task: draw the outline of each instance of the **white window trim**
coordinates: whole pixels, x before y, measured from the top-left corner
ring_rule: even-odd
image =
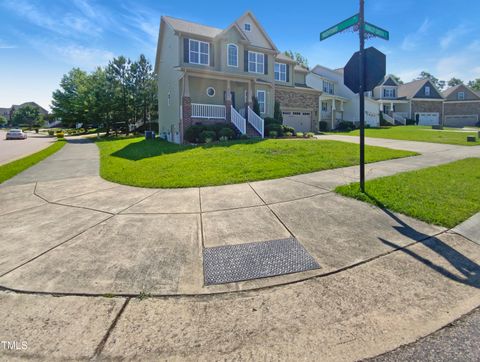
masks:
[[[239,64],[238,53],[239,53],[239,49],[237,45],[232,43],[228,43],[230,44],[227,44],[227,66],[232,67],[238,68]],[[234,46],[236,49],[236,65],[234,65],[230,64],[229,50],[230,46]]]
[[[465,100],[465,92],[458,92],[457,97],[458,100]],[[462,94],[462,97],[460,97],[460,94]]]
[[[333,94],[335,93],[335,89],[334,82],[326,80],[323,80],[322,88],[325,93],[329,94]],[[332,91],[331,93],[329,90],[330,88]],[[328,88],[327,86],[328,84]]]
[[[208,88],[207,86],[206,93],[208,97],[214,97],[216,93],[216,91],[214,87],[210,86]],[[211,95],[207,92],[211,89],[213,90],[213,94]]]
[[[396,88],[392,87],[384,87],[383,90],[383,97],[386,98],[395,98],[396,96]],[[391,92],[391,95],[387,95],[386,92]]]
[[[266,114],[267,112],[267,102],[266,97],[267,95],[265,90],[258,90],[256,91],[257,101],[259,105],[260,113],[262,114]],[[259,100],[259,93],[263,93],[264,94],[263,101],[263,113],[260,106],[261,102]]]
[[[194,39],[189,39],[189,63],[193,64],[210,66],[210,43]],[[196,62],[192,61],[191,54],[192,56],[191,46],[192,42],[197,42],[198,44],[198,62]],[[206,53],[201,53],[200,48],[201,50],[201,43],[206,44],[207,46],[207,63],[201,63],[201,54],[205,54]]]
[[[244,26],[244,31],[251,32],[252,25],[250,24],[252,23],[245,23]],[[249,30],[246,29],[247,24],[249,26]]]
[[[265,68],[265,55],[262,53],[252,51],[248,51],[248,72],[252,73],[263,74],[264,74]],[[250,70],[250,54],[255,54],[255,71]],[[263,59],[262,63],[263,67],[261,68],[263,68],[261,72],[258,71],[259,65],[258,59],[259,55],[261,55]]]
[[[287,82],[287,64],[283,63],[278,63],[276,61],[274,66],[275,68],[278,64],[279,68],[279,72],[278,70],[279,78],[278,80],[276,77],[276,72],[274,67],[274,75],[276,81],[285,82]],[[284,68],[284,72],[282,72],[282,65]],[[284,79],[280,79],[282,78],[282,74],[284,74]]]

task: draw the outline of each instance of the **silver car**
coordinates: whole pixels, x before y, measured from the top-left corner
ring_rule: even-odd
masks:
[[[6,140],[22,139],[26,139],[27,138],[27,134],[20,129],[11,129],[7,132],[6,136]]]

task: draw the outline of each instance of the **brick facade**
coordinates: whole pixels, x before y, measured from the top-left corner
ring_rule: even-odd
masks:
[[[420,101],[412,100],[411,103],[411,119],[415,119],[415,113],[439,113],[439,117],[440,123],[443,118],[443,102],[441,101]]]
[[[446,101],[444,104],[444,110],[445,116],[458,116],[477,115],[477,121],[472,119],[466,120],[460,118],[456,120],[451,119],[451,123],[447,123],[447,121],[445,118],[444,124],[451,126],[475,126],[480,118],[480,100],[478,101],[474,101],[454,102],[450,102]]]
[[[296,89],[283,89],[275,88],[275,101],[280,102],[280,107],[282,111],[289,108],[296,109],[304,109],[310,111],[312,115],[311,126],[312,131],[318,131],[318,121],[319,99],[319,94],[309,92]]]

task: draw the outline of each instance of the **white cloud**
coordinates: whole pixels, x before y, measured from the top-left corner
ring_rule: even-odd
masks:
[[[403,69],[397,72],[393,73],[406,83],[411,81],[419,76],[419,75],[423,69],[419,68],[415,68],[411,69]]]
[[[63,58],[67,62],[72,65],[84,68],[91,69],[101,65],[104,65],[115,56],[112,52],[106,50],[81,46],[77,45],[70,45],[65,47],[56,46],[51,48],[51,49]]]
[[[426,34],[431,26],[431,22],[429,18],[426,18],[420,26],[415,32],[408,34],[405,36],[401,45],[401,49],[405,51],[411,51],[417,48],[419,44],[422,39]]]
[[[476,78],[480,78],[480,66],[478,66],[478,60],[480,56],[480,52],[471,52],[468,48],[452,56],[441,57],[436,64],[436,76],[440,79],[448,80],[454,77],[459,78],[465,81],[471,80]]]
[[[447,31],[444,35],[440,40],[440,45],[443,50],[445,50],[450,47],[454,41],[458,39],[460,37],[469,33],[472,29],[466,25],[465,24],[461,24],[456,27]]]

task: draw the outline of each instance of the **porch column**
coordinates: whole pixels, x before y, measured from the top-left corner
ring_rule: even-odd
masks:
[[[252,106],[252,102],[253,92],[252,87],[252,83],[249,79],[248,83],[248,87],[246,100],[245,107],[245,118],[248,119],[248,110],[247,108]]]
[[[227,84],[225,97],[226,117],[226,121],[229,122],[231,121],[231,107],[232,103],[231,92],[231,87],[230,80],[227,80]]]
[[[193,124],[192,119],[192,111],[191,100],[189,90],[189,76],[185,73],[183,80],[183,87],[182,108],[180,124],[180,139],[183,143],[183,134],[185,130]],[[172,134],[171,136],[173,140],[174,135]]]
[[[390,110],[393,116],[394,108],[394,104],[392,101],[390,104]]]
[[[331,114],[332,120],[332,130],[334,127],[335,122],[336,118],[336,104],[335,99],[332,99],[332,110]]]

